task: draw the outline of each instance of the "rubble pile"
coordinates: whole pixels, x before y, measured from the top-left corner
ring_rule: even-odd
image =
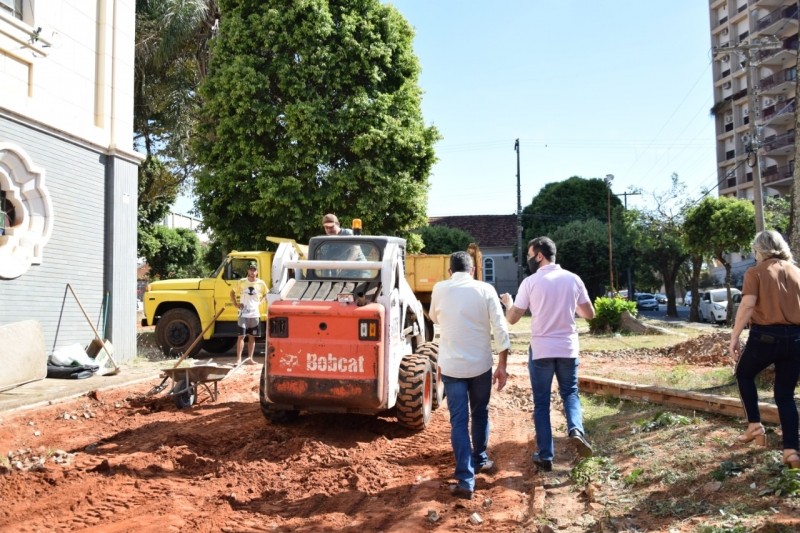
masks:
[[[682,363],[705,366],[720,366],[729,365],[734,363],[728,354],[730,332],[716,332],[709,334],[705,334],[697,337],[660,350],[663,356]]]

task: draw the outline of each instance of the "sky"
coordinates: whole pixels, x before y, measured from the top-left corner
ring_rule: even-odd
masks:
[[[707,0],[672,0],[666,3],[637,0],[507,0],[498,2],[461,0],[388,0],[415,29],[414,50],[421,64],[422,112],[426,125],[435,125],[444,138],[435,146],[438,161],[431,171],[428,216],[499,214],[514,214],[517,207],[517,159],[514,140],[520,140],[521,205],[526,207],[544,185],[574,176],[597,179],[613,174],[612,191],[617,194],[641,189],[642,195],[627,197],[628,207],[653,207],[653,195],[670,189],[672,173],[677,173],[691,198],[699,198],[704,188],[716,191],[715,121],[708,113],[713,104],[712,63]]]

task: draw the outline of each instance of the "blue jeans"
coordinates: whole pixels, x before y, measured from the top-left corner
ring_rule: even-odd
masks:
[[[470,378],[456,378],[443,375],[442,378],[446,394],[451,426],[451,441],[456,463],[455,476],[460,487],[473,491],[475,483],[474,476],[476,471],[489,460],[486,452],[489,432],[488,409],[492,383],[492,373],[491,369],[483,374]],[[469,424],[471,417],[471,441]]]
[[[800,372],[800,326],[765,326],[753,324],[747,342],[738,362],[735,373],[742,402],[748,421],[754,423],[760,422],[760,415],[758,407],[758,395],[755,379],[757,375],[771,364],[775,365],[774,399],[778,412],[782,433],[783,449],[798,449],[798,413],[794,398],[794,390],[797,385]]]
[[[529,371],[534,403],[533,419],[538,450],[539,459],[552,461],[554,457],[554,451],[550,415],[550,403],[552,382],[555,374],[567,421],[567,431],[578,429],[583,435],[582,410],[578,393],[578,382],[577,371],[579,364],[578,358],[549,358],[533,359],[529,349]]]

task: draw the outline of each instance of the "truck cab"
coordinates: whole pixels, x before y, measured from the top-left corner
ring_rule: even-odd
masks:
[[[238,335],[238,310],[231,300],[230,293],[238,281],[246,276],[249,263],[255,261],[259,266],[258,276],[270,287],[273,252],[261,251],[233,251],[226,257],[209,278],[196,278],[155,281],[148,285],[143,297],[144,316],[142,326],[156,326],[156,340],[162,351],[167,357],[183,355],[202,332],[204,341],[195,344],[188,356],[194,356],[201,348],[212,354],[225,353],[234,346]],[[266,324],[267,305],[261,304],[262,323]]]

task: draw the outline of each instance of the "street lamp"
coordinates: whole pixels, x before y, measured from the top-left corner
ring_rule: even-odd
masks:
[[[604,180],[607,187],[607,202],[608,224],[608,240],[609,262],[609,285],[612,296],[614,295],[613,268],[612,238],[611,225],[611,183],[614,178],[614,174],[607,174]]]

